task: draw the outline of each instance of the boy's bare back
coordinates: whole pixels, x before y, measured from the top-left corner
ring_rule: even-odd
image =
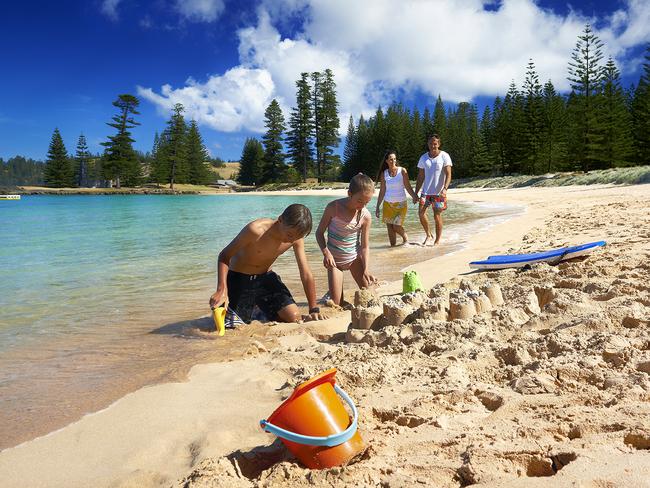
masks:
[[[273,225],[278,221],[274,219],[262,218],[249,223],[232,242],[228,247],[234,246],[234,253],[230,260],[230,269],[237,272],[248,274],[261,274],[269,270],[277,258],[293,246],[292,242],[283,242],[273,233]]]

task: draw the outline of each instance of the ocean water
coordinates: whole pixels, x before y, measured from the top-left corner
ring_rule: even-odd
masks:
[[[0,202],[0,426],[0,450],[62,426],[88,412],[101,408],[125,393],[146,384],[169,379],[199,361],[218,360],[221,344],[191,330],[210,321],[191,322],[209,313],[208,298],[215,288],[216,256],[245,224],[258,217],[277,217],[288,204],[299,202],[311,208],[315,230],[324,207],[334,197],[234,194],[201,196],[120,195],[112,196],[25,196],[21,200]],[[453,202],[445,215],[444,247],[389,247],[384,225],[374,216],[375,201],[367,205],[374,217],[371,239],[371,271],[381,280],[396,280],[405,266],[459,248],[466,237],[496,219],[505,218],[516,210],[503,207],[491,208]],[[274,267],[300,303],[305,301],[292,251],[280,257]],[[306,240],[308,258],[317,281],[317,295],[327,292],[327,278],[313,233]],[[424,236],[413,205],[409,211],[406,227],[412,241],[421,241]],[[351,277],[346,278],[345,288],[355,287]]]

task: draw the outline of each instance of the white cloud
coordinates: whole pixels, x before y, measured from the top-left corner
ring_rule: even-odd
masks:
[[[199,22],[213,22],[220,16],[224,9],[225,5],[223,0],[176,0],[176,10],[187,20]]]
[[[264,67],[271,75],[276,85],[276,97],[281,105],[285,116],[288,117],[290,108],[295,102],[296,82],[302,72],[322,71],[329,67],[335,74],[338,97],[341,106],[358,111],[365,109],[367,104],[363,101],[363,92],[366,81],[356,74],[352,68],[354,62],[344,50],[334,49],[325,49],[304,39],[281,39],[280,35],[271,23],[269,15],[263,10],[261,10],[257,27],[248,28],[239,31],[239,54],[242,65],[249,67]]]
[[[622,53],[627,49],[645,43],[650,42],[650,3],[646,0],[628,0],[626,8],[617,10],[609,19],[609,25],[604,31],[602,37],[605,42],[612,44],[613,53],[617,55]]]
[[[606,44],[605,55],[615,56],[622,71],[627,68],[621,61],[628,49],[650,40],[650,3],[643,0],[627,0],[624,7],[606,19],[590,19],[573,10],[563,17],[540,7],[532,0],[504,0],[497,9],[485,10],[484,5],[494,5],[492,0],[356,0],[263,0],[258,9],[257,24],[238,31],[240,65],[223,75],[213,76],[203,85],[190,81],[186,87],[174,89],[166,85],[159,96],[149,89],[142,89],[141,95],[168,110],[176,101],[189,100],[193,112],[204,114],[196,120],[220,131],[247,129],[258,131],[263,129],[263,111],[273,97],[278,99],[287,118],[295,99],[295,82],[302,72],[320,71],[330,67],[335,74],[343,133],[350,113],[356,116],[373,114],[377,105],[390,103],[398,91],[419,90],[434,99],[440,93],[445,101],[459,102],[480,95],[504,94],[512,79],[521,86],[529,58],[533,59],[542,83],[551,78],[557,90],[568,90],[567,65],[579,35],[588,21],[600,28],[596,32]],[[278,30],[292,15],[303,19],[296,35],[283,39]],[[222,86],[239,86],[238,82],[248,87],[250,95],[243,97],[238,89],[224,90]]]
[[[541,9],[530,0],[505,0],[497,11],[485,11],[480,0],[426,2],[415,0],[397,2],[389,0],[350,3],[346,0],[312,1],[310,21],[305,27],[305,34],[313,44],[350,52],[355,60],[354,71],[367,81],[383,81],[384,89],[394,89],[406,85],[434,96],[441,94],[445,100],[454,101],[466,100],[478,95],[494,94],[506,90],[511,79],[521,80],[529,58],[533,58],[543,78],[552,78],[560,88],[565,88],[566,63],[585,20],[572,16],[562,18]],[[380,92],[371,98],[383,97]]]
[[[119,17],[117,9],[119,4],[122,0],[103,0],[101,7],[101,12],[112,20],[118,20]]]
[[[212,76],[204,85],[189,78],[184,88],[173,89],[170,85],[162,86],[160,95],[149,88],[137,87],[138,94],[156,105],[162,115],[169,116],[172,108],[176,103],[181,103],[185,109],[185,116],[190,119],[194,118],[197,122],[221,131],[232,132],[247,129],[255,131],[263,131],[264,111],[272,99],[275,87],[269,72],[263,69],[251,69],[243,67],[236,67],[229,70],[222,76]]]

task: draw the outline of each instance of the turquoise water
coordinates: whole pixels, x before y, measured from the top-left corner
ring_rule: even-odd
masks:
[[[3,235],[0,251],[0,267],[4,275],[0,283],[0,348],[5,348],[26,337],[44,333],[48,335],[65,333],[86,327],[91,315],[112,323],[129,321],[133,313],[139,314],[182,296],[185,291],[202,287],[206,296],[213,282],[215,256],[246,222],[257,215],[275,216],[292,200],[281,198],[238,196],[134,196],[28,196],[12,205],[0,207],[0,227],[9,230]],[[313,211],[320,211],[327,200],[307,197]]]
[[[121,323],[126,324],[147,317],[152,321],[151,309],[161,310],[160,304],[180,301],[187,304],[187,295],[199,290],[207,297],[213,284],[216,255],[248,221],[261,216],[275,217],[289,204],[298,201],[308,206],[317,220],[331,197],[230,195],[218,196],[133,196],[27,196],[17,202],[3,202],[0,208],[0,228],[4,229],[0,251],[0,268],[4,277],[0,282],[0,351],[41,334],[53,335],[64,334],[87,328],[91,319],[95,327]],[[378,247],[385,246],[385,230],[375,222],[372,243]],[[450,222],[463,216],[464,207],[456,205],[446,216]],[[307,251],[317,251],[313,232],[307,239]],[[289,266],[294,257],[285,255],[279,264]],[[415,224],[416,214],[413,207],[409,224]]]
[[[25,196],[19,201],[0,201],[0,449],[60,426],[86,412],[101,408],[126,392],[151,382],[164,380],[173,371],[200,361],[216,360],[224,343],[185,333],[183,328],[173,326],[209,314],[208,298],[215,289],[216,255],[248,221],[261,217],[277,217],[290,202],[307,204],[314,216],[314,231],[326,204],[335,197],[233,194],[201,196],[156,196],[150,195],[94,196]],[[445,213],[445,247],[405,247],[389,249],[385,228],[374,216],[371,237],[371,271],[382,280],[398,279],[403,266],[449,251],[478,228],[466,223],[494,212],[456,203]],[[294,258],[290,251],[279,258],[274,268],[293,292],[299,304],[305,301]],[[306,240],[308,258],[317,281],[317,293],[320,297],[327,289],[327,279],[313,233]],[[406,227],[412,241],[424,238],[414,206],[410,208]],[[348,276],[345,287],[355,286]],[[374,201],[367,206],[374,213]]]

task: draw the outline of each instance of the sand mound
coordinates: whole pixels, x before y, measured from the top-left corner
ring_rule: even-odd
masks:
[[[647,201],[610,206],[594,205],[576,217],[570,210],[555,213],[543,226],[525,235],[523,247],[509,251],[527,252],[566,244],[556,236],[581,235],[594,230],[594,237],[607,239],[607,247],[582,261],[465,275],[428,290],[403,296],[377,296],[365,291],[357,295],[348,331],[294,350],[274,350],[272,362],[287,373],[286,396],[294,385],[331,366],[339,368],[338,380],[359,405],[361,434],[370,447],[363,456],[346,466],[319,471],[305,470],[278,442],[204,462],[176,486],[196,488],[214,486],[270,487],[281,486],[472,486],[547,486],[550,478],[556,486],[574,486],[577,479],[589,486],[647,486],[650,471],[650,221]],[[639,224],[632,228],[626,224],[631,217]]]

